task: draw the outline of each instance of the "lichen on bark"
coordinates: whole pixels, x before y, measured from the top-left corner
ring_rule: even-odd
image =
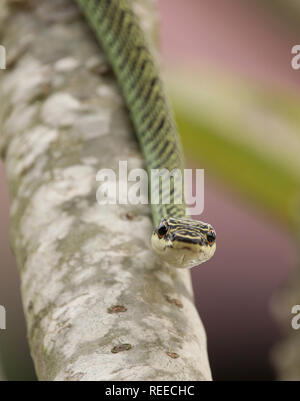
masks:
[[[88,26],[72,0],[4,1],[0,14],[6,19],[2,40],[7,49],[8,68],[1,76],[0,95],[1,153],[5,164],[11,200],[11,242],[20,271],[22,296],[28,331],[29,344],[39,380],[211,380],[211,375],[207,355],[205,332],[194,305],[189,272],[164,267],[156,260],[149,246],[152,224],[149,206],[117,205],[99,206],[96,201],[96,173],[101,168],[117,169],[119,160],[128,160],[128,169],[145,166],[117,84],[105,57]],[[135,8],[148,32],[153,36],[155,21],[152,0],[135,0]],[[3,11],[8,2],[10,7]]]

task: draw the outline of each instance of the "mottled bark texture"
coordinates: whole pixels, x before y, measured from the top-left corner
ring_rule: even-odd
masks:
[[[71,0],[9,0],[13,8],[4,13],[2,0],[2,44],[7,47],[7,71],[2,73],[1,92],[1,140],[2,156],[5,163],[11,201],[11,243],[20,269],[23,302],[27,323],[30,346],[38,378],[44,380],[211,380],[211,375],[207,356],[205,332],[194,305],[189,272],[163,267],[155,258],[149,246],[152,225],[149,207],[124,205],[99,206],[96,201],[96,172],[103,167],[117,170],[119,160],[128,160],[128,168],[143,167],[143,160],[120,93],[113,75],[93,35]],[[154,30],[153,4],[148,0],[135,0],[136,9],[148,31]]]

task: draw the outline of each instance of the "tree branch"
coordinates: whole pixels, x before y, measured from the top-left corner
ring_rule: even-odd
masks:
[[[155,259],[149,246],[152,225],[149,206],[113,205],[99,206],[96,201],[96,172],[102,168],[111,168],[117,171],[119,160],[128,160],[128,169],[143,167],[143,160],[119,90],[108,65],[91,32],[71,0],[10,1],[13,5],[6,18],[3,42],[7,49],[7,70],[2,75],[0,115],[2,132],[1,143],[2,155],[5,162],[11,200],[11,241],[20,271],[23,303],[26,317],[30,347],[39,380],[211,380],[211,375],[207,356],[205,332],[194,305],[189,272],[163,267]],[[135,0],[136,9],[145,26],[153,35],[155,18],[150,0]]]

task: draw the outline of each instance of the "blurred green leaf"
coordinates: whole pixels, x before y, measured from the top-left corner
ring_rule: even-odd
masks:
[[[299,204],[300,154],[300,99],[291,93],[286,93],[276,88],[266,88],[256,87],[240,80],[230,80],[212,75],[205,75],[188,71],[173,72],[169,71],[167,81],[186,155],[196,161],[200,167],[212,172],[240,191],[249,200],[263,207],[291,228],[297,223],[297,208]]]

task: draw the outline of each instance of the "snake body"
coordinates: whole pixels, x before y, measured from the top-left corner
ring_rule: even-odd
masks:
[[[141,147],[149,175],[151,170],[156,169],[163,170],[167,174],[176,169],[183,170],[184,163],[180,141],[174,119],[164,87],[146,37],[133,10],[131,0],[76,0],[94,31],[111,64],[121,89],[133,123],[135,131]],[[181,203],[176,202],[176,187],[171,179],[169,194],[171,200],[167,204],[161,201],[157,204],[151,203],[153,220],[155,228],[151,240],[153,248],[159,256],[169,264],[178,267],[191,267],[207,260],[212,256],[215,250],[215,232],[210,224],[189,219],[186,215],[186,206],[183,199]]]

